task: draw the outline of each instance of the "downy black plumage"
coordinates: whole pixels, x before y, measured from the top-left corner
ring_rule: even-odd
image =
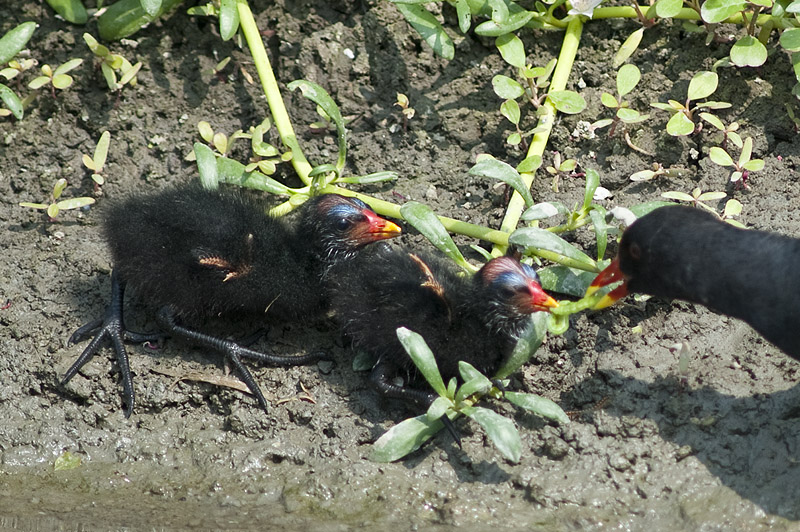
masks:
[[[98,350],[107,337],[112,342],[121,372],[126,406],[125,417],[132,413],[135,398],[124,340],[140,342],[157,338],[159,334],[146,335],[125,330],[122,318],[123,291],[129,286],[139,298],[157,311],[157,320],[166,335],[178,336],[220,352],[230,359],[262,407],[266,408],[266,400],[241,358],[251,358],[277,365],[298,365],[317,360],[319,355],[288,357],[254,351],[230,341],[210,336],[191,328],[200,324],[204,318],[225,314],[242,313],[262,315],[267,322],[281,322],[318,315],[327,309],[321,278],[332,265],[351,259],[361,246],[400,234],[398,225],[379,217],[359,200],[331,194],[311,198],[288,219],[268,217],[260,203],[238,190],[224,189],[209,192],[197,183],[150,194],[134,196],[113,204],[105,212],[103,228],[113,260],[112,298],[104,316],[79,328],[69,340],[75,343],[93,335],[93,339],[66,373],[61,383],[68,382]]]
[[[800,360],[800,336],[794,328],[800,323],[800,277],[797,267],[800,262],[800,240],[773,233],[737,228],[700,209],[684,206],[670,206],[657,209],[636,221],[623,233],[617,257],[592,283],[589,293],[618,281],[624,282],[604,297],[595,308],[604,308],[631,292],[699,303],[717,312],[743,320],[790,356]]]
[[[369,379],[382,395],[407,400],[426,408],[437,397],[427,385],[414,381],[413,363],[396,337],[396,328],[405,327],[421,335],[432,350],[445,383],[453,377],[459,377],[458,362],[464,360],[491,377],[508,355],[515,341],[528,323],[531,312],[548,310],[558,304],[540,287],[538,276],[532,268],[509,257],[496,258],[485,265],[473,276],[465,275],[449,260],[427,253],[416,253],[379,244],[360,254],[346,268],[334,267],[328,281],[332,307],[345,333],[355,345],[379,358]],[[397,385],[392,380],[402,373],[412,378],[412,386]]]

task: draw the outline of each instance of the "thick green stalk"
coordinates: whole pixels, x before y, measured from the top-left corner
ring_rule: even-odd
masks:
[[[592,18],[595,20],[600,19],[623,18],[638,18],[638,14],[633,7],[625,6],[617,6],[615,7],[601,7],[594,10]],[[700,16],[695,9],[688,8],[682,8],[678,14],[671,18],[675,19],[695,21],[701,20]],[[777,17],[767,14],[763,14],[757,16],[756,25],[762,27]],[[746,21],[740,12],[722,22],[741,25]],[[640,6],[641,13],[646,13],[650,6]],[[789,18],[785,17],[780,20],[786,21],[788,20],[797,25],[797,22]]]
[[[565,90],[579,45],[583,24],[581,17],[574,17],[569,23],[566,31],[557,63],[551,81],[549,92]],[[534,135],[527,153],[528,157],[535,155],[542,156],[548,141],[555,120],[556,110],[553,104],[548,98],[543,105],[544,112],[538,122],[537,127],[544,129]],[[509,234],[515,230],[525,206],[524,200],[518,193],[514,191],[499,231]],[[534,173],[521,173],[522,178],[528,189],[533,184]],[[492,253],[499,256],[505,252],[506,245],[496,245]]]
[[[312,181],[309,177],[312,167],[302,152],[285,106],[265,48],[258,28],[246,0],[238,0],[237,4],[240,21],[240,26],[243,32],[252,56],[275,124],[283,143],[292,153],[292,164],[296,172],[305,185],[309,185]]]

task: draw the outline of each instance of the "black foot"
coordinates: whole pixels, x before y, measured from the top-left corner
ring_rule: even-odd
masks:
[[[301,356],[281,356],[261,352],[250,349],[230,340],[219,338],[199,332],[178,324],[175,313],[168,307],[164,307],[158,312],[157,319],[161,327],[165,329],[170,335],[182,337],[191,342],[214,350],[224,355],[230,360],[249,389],[264,410],[268,410],[267,401],[251,373],[242,362],[242,358],[255,359],[275,365],[284,366],[302,365],[317,361],[325,356],[325,352],[317,352]]]
[[[116,272],[112,272],[112,296],[103,318],[94,320],[77,329],[70,337],[69,343],[77,343],[93,335],[92,340],[65,374],[61,382],[63,386],[75,376],[78,372],[99,350],[106,338],[110,339],[115,352],[121,375],[125,405],[125,417],[129,418],[134,408],[135,396],[127,352],[124,345],[124,341],[136,342],[140,343],[156,341],[164,337],[160,334],[144,334],[126,330],[124,326],[122,312],[124,289],[124,283],[118,279]]]
[[[391,382],[394,372],[389,364],[379,361],[372,370],[369,379],[378,392],[387,397],[398,399],[413,403],[426,411],[431,405],[438,395],[433,392],[416,389],[398,385]],[[439,419],[459,447],[462,447],[459,433],[452,422],[446,414]]]

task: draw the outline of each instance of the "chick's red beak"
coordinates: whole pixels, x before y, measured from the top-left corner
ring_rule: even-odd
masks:
[[[591,296],[601,288],[622,280],[622,284],[601,298],[592,308],[596,310],[602,309],[612,305],[618,300],[625,296],[629,293],[626,279],[620,268],[619,258],[615,258],[609,265],[609,266],[599,273],[589,286],[586,292],[585,297]]]
[[[529,303],[534,312],[537,311],[542,311],[549,312],[550,309],[559,307],[559,304],[556,300],[546,293],[538,283],[532,280],[528,281],[528,291],[530,296]]]
[[[370,210],[364,210],[363,213],[367,219],[355,232],[355,237],[358,242],[365,244],[381,240],[389,239],[400,235],[402,232],[401,228],[396,224],[379,216]]]

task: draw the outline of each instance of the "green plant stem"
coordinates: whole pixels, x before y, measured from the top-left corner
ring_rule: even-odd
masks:
[[[616,7],[601,7],[594,10],[592,20],[602,19],[619,18],[638,18],[638,15],[633,7],[625,6],[618,6]],[[699,13],[691,8],[682,8],[678,14],[671,18],[675,19],[696,21],[701,20]],[[737,13],[722,22],[727,23],[742,25],[750,21],[745,19],[741,13]],[[769,22],[774,24],[774,16],[767,14],[761,14],[756,19],[756,25],[763,26]],[[643,13],[646,13],[650,6],[639,6]],[[783,18],[784,21],[789,20],[796,26],[799,24],[795,21],[788,18]]]
[[[259,31],[251,11],[246,0],[237,0],[237,5],[240,21],[240,25],[252,56],[275,124],[283,143],[292,153],[292,164],[296,172],[305,185],[309,185],[311,181],[309,174],[312,168],[301,149],[293,129],[292,124],[285,106],[265,48]]]
[[[549,92],[565,90],[579,45],[583,24],[581,17],[574,17],[567,27],[558,60],[552,76]],[[537,128],[543,129],[534,135],[527,153],[527,158],[536,155],[542,157],[555,121],[556,111],[555,106],[548,98],[541,107],[544,111],[537,124]],[[515,230],[525,206],[524,200],[518,193],[514,191],[499,231],[509,234]],[[533,184],[534,173],[522,173],[521,177],[528,188]],[[496,245],[491,253],[496,256],[504,254],[507,246],[502,244]]]

